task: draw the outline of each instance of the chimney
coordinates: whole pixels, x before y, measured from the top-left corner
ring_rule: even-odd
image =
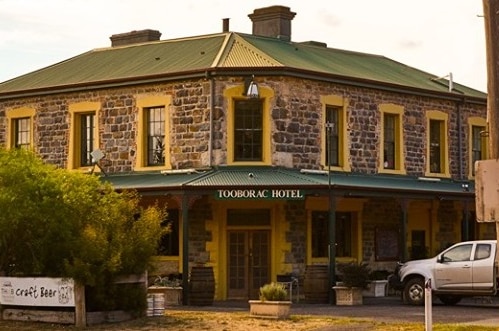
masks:
[[[161,33],[156,30],[147,29],[145,30],[133,31],[126,33],[112,35],[110,38],[112,43],[112,47],[128,45],[147,42],[160,40]]]
[[[223,30],[224,34],[225,32],[229,32],[229,21],[230,19],[228,18],[224,18],[223,21]]]
[[[290,11],[290,7],[280,6],[272,6],[264,8],[255,9],[253,13],[247,16],[252,20],[253,24],[252,33],[254,35],[277,38],[288,41],[291,41],[291,20],[295,17],[296,13]]]

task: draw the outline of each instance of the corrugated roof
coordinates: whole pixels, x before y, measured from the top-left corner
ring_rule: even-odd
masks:
[[[207,191],[219,189],[280,188],[295,188],[314,191],[325,191],[331,188],[335,194],[346,195],[369,195],[373,193],[377,196],[407,196],[425,198],[444,198],[448,197],[470,199],[474,199],[474,182],[461,182],[448,179],[438,179],[432,180],[403,176],[398,176],[336,173],[332,172],[330,177],[326,174],[321,174],[302,172],[297,169],[261,166],[257,167],[234,167],[228,166],[187,174],[179,174],[143,173],[112,175],[103,177],[102,180],[111,183],[117,190],[134,189],[142,191],[175,190],[198,190]]]
[[[297,70],[334,77],[353,82],[359,79],[377,84],[383,84],[420,89],[440,93],[448,93],[448,81],[444,80],[435,81],[436,76],[408,66],[382,56],[348,51],[318,46],[317,43],[303,43],[291,42],[278,39],[231,32],[224,33],[152,42],[119,47],[112,47],[93,50],[53,65],[4,82],[0,84],[0,98],[31,91],[47,91],[82,86],[122,84],[133,84],[140,80],[173,78],[195,73],[201,75],[207,70],[215,70],[219,68],[240,68],[259,67],[265,69],[280,67],[284,70]],[[486,100],[486,94],[454,82],[454,93]],[[230,71],[224,70],[223,74],[230,75]]]

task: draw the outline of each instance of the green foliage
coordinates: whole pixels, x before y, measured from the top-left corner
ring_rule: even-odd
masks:
[[[9,275],[61,277],[70,277],[85,285],[110,284],[117,275],[145,272],[151,256],[155,255],[158,242],[166,230],[160,226],[166,215],[166,208],[155,205],[146,208],[139,205],[139,196],[133,192],[116,193],[109,184],[103,184],[97,176],[59,169],[45,163],[29,151],[21,149],[8,150],[0,149],[0,230],[0,270]]]
[[[355,287],[366,288],[370,281],[370,270],[367,264],[363,263],[346,263],[338,265],[338,270],[340,273],[341,281],[344,286],[351,287]]]
[[[288,294],[283,284],[275,283],[277,282],[273,282],[269,284],[265,284],[264,286],[260,287],[260,300],[265,301],[282,301],[287,300],[287,296]]]

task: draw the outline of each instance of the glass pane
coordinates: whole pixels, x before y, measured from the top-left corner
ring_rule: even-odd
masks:
[[[441,164],[441,121],[434,120],[430,120],[430,133],[429,131],[430,137],[430,172],[435,173],[442,173]]]
[[[263,114],[262,105],[260,100],[241,100],[235,102],[234,129],[234,161],[263,161]]]
[[[151,166],[160,165],[164,165],[165,161],[165,149],[164,145],[165,133],[165,107],[147,108],[147,146],[148,154],[147,165]]]

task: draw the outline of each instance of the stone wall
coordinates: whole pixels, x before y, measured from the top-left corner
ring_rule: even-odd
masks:
[[[259,77],[258,85],[272,88],[275,94],[270,111],[272,121],[270,137],[272,141],[272,165],[299,168],[321,169],[320,158],[322,115],[321,96],[330,95],[342,96],[348,103],[348,116],[349,160],[353,172],[375,173],[378,165],[378,157],[381,131],[379,105],[390,103],[402,105],[405,111],[403,122],[405,149],[405,165],[408,175],[421,176],[425,171],[426,147],[426,123],[425,110],[437,110],[449,114],[449,153],[452,178],[462,179],[469,166],[463,155],[468,155],[466,136],[467,130],[467,119],[471,116],[486,117],[486,106],[461,104],[424,97],[330,84],[322,82],[300,80],[293,78]],[[0,102],[0,132],[6,132],[5,110],[23,106],[32,107],[38,111],[35,120],[35,142],[37,151],[46,161],[61,167],[66,167],[70,127],[69,104],[86,101],[100,102],[102,106],[99,121],[101,149],[107,154],[102,164],[107,173],[129,172],[134,170],[136,154],[136,143],[138,110],[136,105],[137,97],[152,94],[165,94],[172,95],[173,104],[168,109],[171,115],[170,152],[173,169],[208,166],[227,163],[227,101],[223,96],[224,89],[244,83],[240,77],[228,78],[215,78],[213,85],[215,94],[211,116],[211,84],[209,80],[198,80],[123,88],[116,88],[29,98]],[[212,155],[210,157],[210,117],[213,121]],[[0,144],[6,144],[6,134],[0,134]]]

